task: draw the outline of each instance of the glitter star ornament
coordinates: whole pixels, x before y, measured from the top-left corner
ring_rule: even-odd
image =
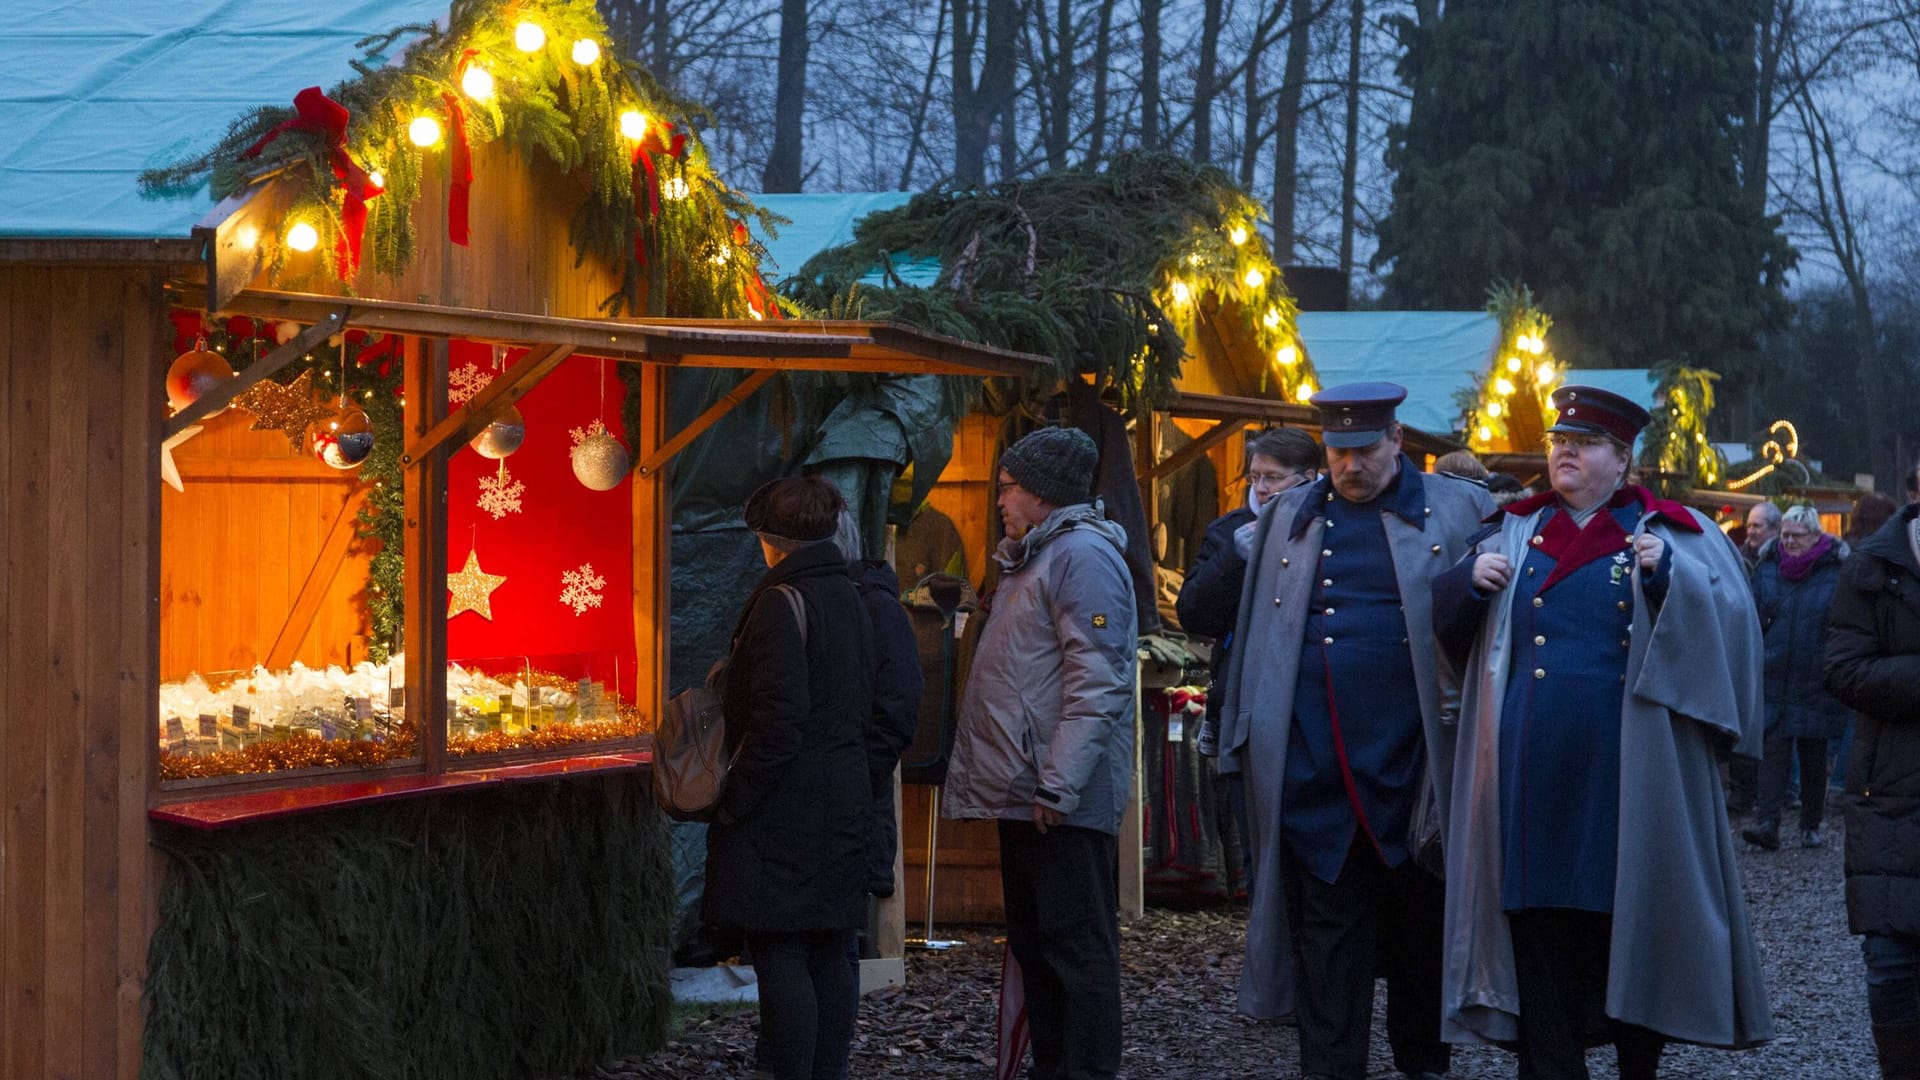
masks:
[[[295,452],[304,453],[306,449],[306,432],[313,424],[329,419],[334,410],[315,401],[310,383],[312,373],[308,371],[303,373],[290,384],[283,386],[270,379],[263,380],[236,397],[233,403],[253,413],[255,420],[250,430],[259,431],[278,430],[285,434]]]
[[[451,596],[448,615],[450,619],[465,611],[472,611],[491,622],[490,594],[505,582],[506,576],[487,574],[480,568],[475,550],[471,549],[464,568],[460,572],[448,575],[447,581]]]

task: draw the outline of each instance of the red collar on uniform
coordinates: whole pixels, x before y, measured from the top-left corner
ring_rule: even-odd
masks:
[[[1627,551],[1630,558],[1631,537],[1611,511],[1637,505],[1642,515],[1650,512],[1685,530],[1701,532],[1697,522],[1678,504],[1656,499],[1643,486],[1629,485],[1614,493],[1607,502],[1606,507],[1583,527],[1576,526],[1571,513],[1562,505],[1529,542],[1556,563],[1541,587],[1542,592],[1588,563]],[[1514,503],[1505,508],[1510,512],[1520,504]],[[1540,498],[1525,500],[1531,504]]]
[[[1630,484],[1622,487],[1609,499],[1608,508],[1614,509],[1638,502],[1642,515],[1651,512],[1675,528],[1698,535],[1703,529],[1685,506],[1674,501],[1657,498],[1645,486]],[[1495,523],[1505,515],[1529,515],[1550,505],[1556,505],[1557,493],[1550,489],[1545,492],[1506,504],[1484,519],[1484,523]]]

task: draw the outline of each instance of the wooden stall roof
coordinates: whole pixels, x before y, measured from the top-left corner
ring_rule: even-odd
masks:
[[[1052,373],[1055,364],[1048,358],[980,345],[895,323],[849,320],[579,319],[437,305],[246,288],[214,313],[315,323],[345,309],[347,326],[393,333],[514,345],[541,343],[571,346],[574,354],[685,367],[765,368],[778,370],[950,375],[1027,378]],[[179,305],[202,309],[208,300],[205,285],[178,281],[169,285]]]

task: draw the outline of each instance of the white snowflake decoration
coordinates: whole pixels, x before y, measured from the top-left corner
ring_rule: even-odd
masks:
[[[569,429],[569,433],[572,443],[576,448],[588,439],[603,433],[606,429],[602,421],[596,418],[583,427]]]
[[[477,394],[493,380],[495,374],[471,362],[449,373],[449,400],[451,407],[462,405]]]
[[[578,570],[563,572],[562,579],[565,586],[559,597],[560,604],[573,607],[576,617],[581,616],[588,607],[600,607],[604,598],[599,591],[606,587],[606,579],[594,573],[591,563],[583,563]]]
[[[512,478],[503,460],[496,476],[481,476],[480,481],[480,495],[476,505],[479,510],[489,513],[497,520],[509,513],[518,513],[522,511],[521,499],[525,489],[524,484]]]

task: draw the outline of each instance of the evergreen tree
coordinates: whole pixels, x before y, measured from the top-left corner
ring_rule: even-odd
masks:
[[[1441,17],[1398,27],[1407,48],[1400,72],[1414,99],[1407,122],[1393,129],[1387,160],[1396,173],[1393,208],[1380,229],[1379,263],[1389,267],[1388,304],[1420,308],[1479,308],[1490,282],[1515,279],[1530,285],[1555,321],[1554,350],[1578,366],[1629,367],[1686,364],[1726,373],[1755,364],[1760,334],[1785,322],[1783,277],[1795,258],[1775,218],[1763,215],[1741,194],[1740,119],[1757,74],[1748,43],[1760,4],[1755,0],[1449,0]]]

